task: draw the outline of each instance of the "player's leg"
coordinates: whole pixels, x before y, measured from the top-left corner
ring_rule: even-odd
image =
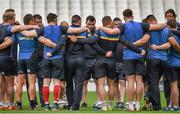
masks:
[[[170,102],[171,104],[170,103],[171,107],[170,110],[177,110],[179,106],[179,97],[178,82],[178,68],[176,67],[169,66],[167,70],[166,71],[166,77],[170,83],[171,93],[171,97]]]
[[[18,63],[18,73],[17,78],[16,93],[16,98],[17,108],[18,110],[22,109],[22,100],[21,102],[22,98],[22,89],[24,82],[25,78],[26,68],[25,61],[23,60],[19,60]]]
[[[119,86],[120,88],[119,84],[119,80],[116,79],[114,84],[115,90],[114,89],[115,94],[114,92],[115,96],[114,97],[116,101],[116,108],[119,108],[119,105],[118,105],[120,102],[120,93],[119,89],[120,91]]]
[[[38,69],[37,73],[38,85],[39,92],[39,96],[41,107],[44,107],[45,105],[43,98],[42,87],[43,89],[43,76],[44,78],[43,74],[41,62],[38,63],[38,67],[37,71]]]
[[[93,76],[94,71],[92,70],[94,70],[94,66],[96,61],[95,59],[85,59],[85,74],[84,72],[85,76],[85,80],[83,82],[83,91],[82,102],[81,100],[82,104],[81,107],[86,108],[87,108],[87,101],[88,87],[88,83],[89,79]]]
[[[8,105],[8,109],[11,110],[15,110],[16,108],[14,105],[14,76],[12,75],[8,76],[5,76],[5,80],[7,84],[6,88],[5,86],[6,90],[6,101]]]
[[[84,81],[83,82],[83,88],[82,101],[82,106],[80,107],[85,108],[87,107],[87,99],[88,87],[87,88],[88,84],[88,81],[90,80],[86,80]]]
[[[142,83],[142,75],[143,77],[146,73],[146,68],[145,67],[144,60],[142,59],[138,59],[140,60],[136,60],[136,72],[135,70],[136,74],[135,76],[136,80],[135,78],[136,82],[136,111],[139,111],[140,109],[140,103],[142,95],[143,90]]]
[[[64,61],[60,59],[56,59],[52,60],[52,68],[53,66],[52,71],[52,75],[54,88],[53,93],[54,91],[54,103],[53,110],[58,110],[59,108],[59,103],[58,105],[59,98],[60,92],[61,94],[60,80],[64,75]]]
[[[154,60],[147,60],[147,72],[148,76],[147,74],[148,88],[149,86],[148,90],[149,89],[148,93],[149,99],[152,104],[153,108],[153,110],[161,110],[160,97],[159,85],[160,67],[161,61],[157,59],[152,59]]]
[[[17,79],[16,92],[16,97],[17,109],[20,110],[22,109],[22,89],[23,87],[25,74],[18,74]]]
[[[136,80],[135,78],[136,82],[136,110],[139,111],[140,109],[140,103],[142,95],[142,89],[143,91],[142,86],[142,76],[138,75],[135,76]]]
[[[5,98],[4,100],[5,94],[5,83],[6,83],[3,75],[1,73],[0,76],[0,110],[4,110],[5,109],[4,104],[4,102]]]
[[[74,95],[74,101],[72,107],[73,110],[79,110],[80,102],[82,98],[83,83],[84,79],[85,79],[84,74],[85,76],[84,72],[85,68],[84,70],[85,66],[85,62],[83,57],[79,57],[78,59],[78,57],[73,61],[75,61],[75,65],[76,67],[74,79],[75,84]]]
[[[72,55],[66,55],[65,58],[65,64],[64,62],[65,66],[64,64],[65,68],[64,70],[65,72],[66,87],[66,92],[68,103],[68,109],[72,108],[73,98],[74,94],[73,96],[73,84],[74,70],[75,70],[74,66],[74,62],[72,57],[70,56]]]
[[[115,93],[115,89],[114,85],[116,76],[116,65],[115,60],[111,59],[107,59],[106,62],[106,66],[107,78],[108,88],[109,86],[108,93],[108,99],[109,101],[108,106],[108,110],[112,110],[113,108],[113,102]]]
[[[30,109],[33,110],[37,108],[36,105],[36,86],[35,86],[37,75],[37,63],[33,60],[29,60],[31,59],[27,60],[26,59],[27,69],[28,83],[29,87],[28,90],[30,102]]]
[[[99,99],[102,104],[102,110],[106,110],[104,111],[108,110],[106,100],[106,92],[105,88],[106,74],[105,66],[105,62],[104,58],[98,58],[95,66],[96,69],[95,74],[97,76],[95,76],[97,79],[98,87]]]
[[[129,102],[128,110],[130,111],[134,111],[133,100],[134,102],[135,93],[135,89],[134,85],[135,79],[135,60],[124,60],[124,70],[128,86],[127,85],[128,99],[128,104]]]
[[[107,80],[109,89],[108,90],[108,97],[109,101],[108,106],[108,110],[112,110],[113,106],[114,94],[115,96],[114,92],[115,94],[115,89],[114,84],[115,80],[113,79],[108,78]]]
[[[50,61],[46,59],[43,59],[42,62],[42,69],[44,78],[43,79],[43,85],[42,89],[43,97],[45,105],[44,109],[46,110],[50,110],[50,104],[49,99],[50,93],[49,84],[50,86],[52,76],[50,75],[52,75],[51,70],[49,67],[50,63]]]
[[[119,102],[116,103],[118,104],[116,104],[118,108],[124,108],[124,100],[126,89],[126,85],[125,76],[124,72],[123,63],[118,63],[120,62],[116,63],[116,72],[118,79],[118,87],[119,91],[118,89],[119,93]]]
[[[124,108],[124,100],[126,92],[126,83],[125,79],[123,80],[119,80],[119,84],[120,88],[119,86],[120,96],[120,108]]]
[[[102,103],[103,104],[102,107],[103,110],[107,110],[106,97],[105,83],[106,78],[104,77],[100,77],[102,78],[98,78],[97,82],[98,81],[99,98],[99,99]]]

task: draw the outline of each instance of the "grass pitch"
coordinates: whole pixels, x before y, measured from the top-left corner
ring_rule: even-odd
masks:
[[[8,110],[0,111],[0,114],[7,114],[11,113],[20,114],[24,113],[29,114],[51,114],[49,113],[57,114],[61,114],[59,113],[66,114],[64,113],[71,114],[88,114],[92,113],[97,114],[103,114],[101,113],[112,114],[127,113],[131,114],[132,112],[129,112],[122,109],[115,109],[114,107],[113,111],[93,111],[93,108],[92,107],[94,103],[97,99],[96,94],[95,92],[89,92],[88,95],[88,108],[82,108],[78,111],[69,111],[65,109],[62,109],[58,111],[44,111],[43,108],[40,108],[40,110],[32,111],[29,110],[29,103],[26,92],[24,92],[23,95],[23,101],[22,99],[23,105],[23,110],[16,110],[10,111]],[[180,113],[180,112],[176,112],[158,111],[159,112],[155,111],[140,111],[138,112],[133,112],[135,114],[135,113],[140,114],[138,113],[147,114],[168,113],[175,114]],[[161,92],[161,102],[163,107],[167,106],[166,105],[166,102],[164,96],[163,92],[162,94]],[[52,105],[53,103],[53,96],[51,92],[50,99]],[[143,100],[142,98],[141,105],[142,107],[143,105]],[[38,101],[39,101],[39,97],[38,97]],[[115,106],[115,101],[114,104]],[[38,93],[37,95],[38,96]]]

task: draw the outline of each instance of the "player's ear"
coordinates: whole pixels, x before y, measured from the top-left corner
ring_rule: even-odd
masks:
[[[127,18],[123,17],[124,21],[126,21],[126,19]]]

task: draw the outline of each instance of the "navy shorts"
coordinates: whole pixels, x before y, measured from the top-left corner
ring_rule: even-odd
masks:
[[[46,59],[44,58],[42,62],[43,72],[44,78],[52,78],[61,80],[64,76],[64,60],[60,59],[51,59],[53,60]]]
[[[116,81],[121,80],[126,80],[124,71],[124,67],[123,63],[119,62],[116,62],[116,75],[115,79]]]
[[[103,57],[99,57],[101,58],[97,58],[97,61],[95,67],[96,65],[96,72],[95,70],[96,74],[96,78],[98,78],[96,79],[106,77],[110,79],[113,79],[114,81],[116,74],[116,63],[114,59]]]
[[[180,67],[176,67],[168,66],[168,69],[166,70],[165,75],[168,81],[172,82],[173,81],[177,81],[178,79],[178,77],[180,73]]]
[[[35,60],[29,59],[22,59],[24,60],[19,60],[18,63],[18,73],[21,74],[27,74],[25,73],[30,74],[36,74],[37,72],[37,62],[33,61]]]
[[[18,74],[17,73],[17,61],[14,59],[10,57],[2,57],[4,58],[0,58],[0,74],[3,76],[10,76]]]
[[[89,80],[91,77],[95,79],[96,79],[95,74],[95,69],[96,71],[95,66],[96,62],[96,58],[91,58],[93,59],[85,59],[85,80]]]
[[[138,75],[142,76],[146,75],[146,70],[145,66],[144,59],[131,59],[127,60],[124,60],[124,68],[125,74],[126,76],[133,75]]]

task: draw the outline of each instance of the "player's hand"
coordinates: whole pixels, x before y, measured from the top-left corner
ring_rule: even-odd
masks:
[[[86,27],[86,31],[89,33],[91,33],[91,31],[89,30],[90,29]]]
[[[32,25],[32,28],[34,29],[38,29],[41,28],[37,25]]]
[[[111,51],[109,51],[106,53],[106,57],[111,57],[113,54],[113,52]]]
[[[157,50],[158,48],[158,46],[154,44],[153,44],[149,46],[151,47],[150,48],[153,50]]]
[[[53,55],[49,52],[47,52],[46,55],[46,57],[51,57]]]
[[[77,41],[77,37],[75,36],[71,36],[70,38],[71,42],[72,42],[76,43]]]
[[[15,21],[14,24],[15,25],[20,25],[20,22],[19,21]]]
[[[146,51],[145,50],[141,50],[141,55],[143,55],[143,57],[146,53]]]
[[[88,29],[90,28],[84,27],[88,33],[90,33],[92,32]]]

